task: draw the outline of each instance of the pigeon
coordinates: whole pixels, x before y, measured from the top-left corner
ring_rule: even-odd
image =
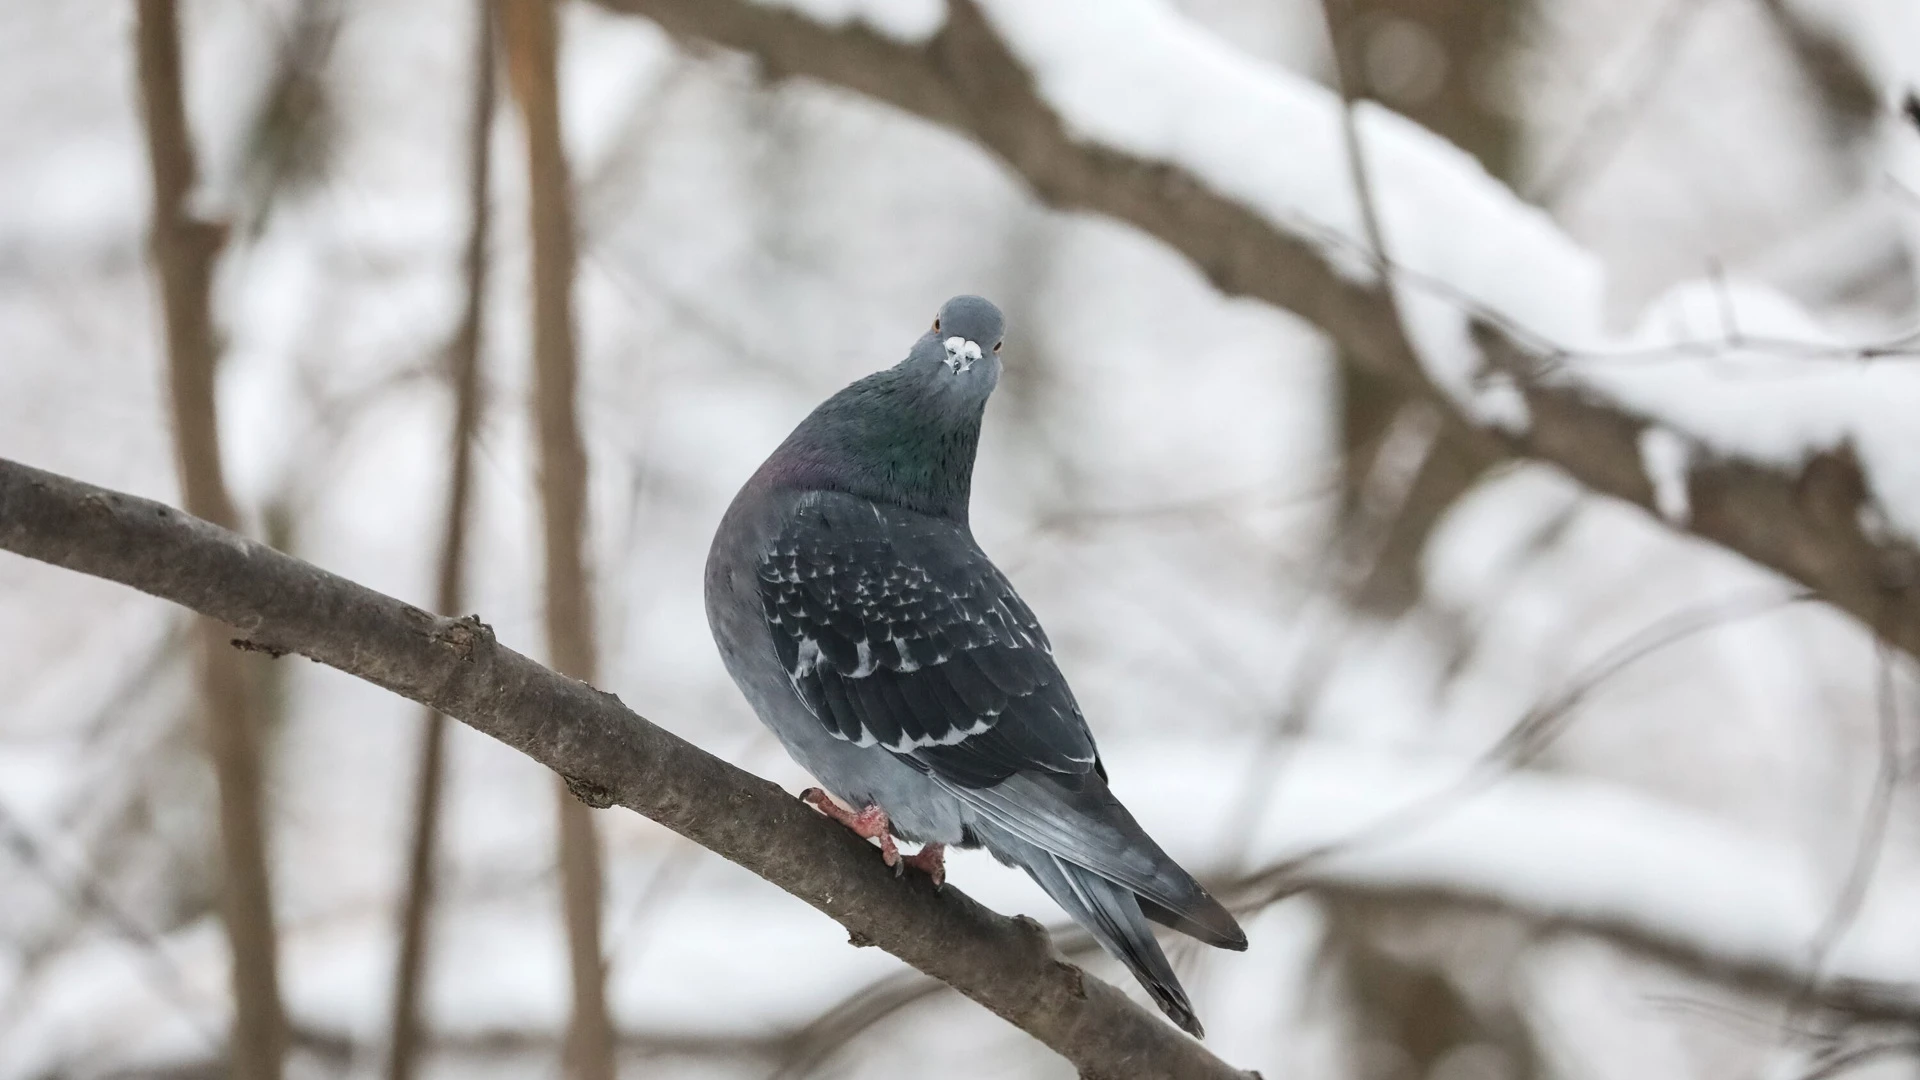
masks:
[[[942,882],[946,846],[983,847],[1002,862],[1022,869],[1137,978],[1168,1017],[1198,1038],[1203,1028],[1148,924],[1151,919],[1217,947],[1244,951],[1248,940],[1232,916],[1154,842],[1112,793],[1094,739],[1035,615],[976,543],[969,525],[969,494],[985,405],[1000,376],[1003,314],[985,298],[961,295],[948,301],[901,362],[847,386],[812,411],[746,482],[720,521],[705,567],[705,599],[711,629],[727,670],[761,720],[820,785],[802,796],[818,809],[877,843],[888,865],[917,867]],[[923,844],[917,855],[901,857],[896,839]]]

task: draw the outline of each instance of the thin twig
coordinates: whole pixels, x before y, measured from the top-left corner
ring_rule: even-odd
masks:
[[[1533,178],[1522,186],[1523,198],[1540,205],[1552,206],[1571,198],[1579,188],[1602,174],[1666,81],[1685,45],[1690,41],[1693,25],[1714,0],[1669,0],[1647,27],[1628,68],[1633,72],[1624,88],[1612,87],[1588,110],[1570,135],[1562,141],[1565,151],[1536,171]]]
[[[158,995],[168,1002],[209,1048],[219,1049],[225,1044],[222,1035],[204,1022],[202,1005],[195,1000],[188,980],[160,940],[106,892],[99,882],[82,867],[65,876],[54,867],[46,847],[9,808],[0,803],[0,833],[4,833],[4,843],[22,863],[40,875],[50,888],[75,908],[101,916],[113,930],[137,947],[145,970]]]
[[[1920,1039],[1902,1038],[1867,1043],[1838,1050],[1823,1056],[1807,1071],[1801,1074],[1798,1080],[1827,1080],[1884,1058],[1903,1055],[1920,1058]]]
[[[1685,610],[1666,617],[1634,634],[1575,676],[1559,694],[1527,711],[1482,754],[1472,767],[1451,784],[1387,812],[1345,836],[1317,844],[1250,876],[1230,903],[1239,912],[1255,911],[1292,893],[1301,874],[1310,866],[1353,850],[1394,839],[1462,804],[1467,798],[1496,784],[1511,768],[1533,759],[1563,732],[1580,705],[1609,679],[1674,643],[1729,623],[1766,614],[1814,598],[1804,591],[1781,596],[1776,589],[1760,595],[1749,595]]]
[[[1357,106],[1362,97],[1363,65],[1360,53],[1364,46],[1354,27],[1354,0],[1322,0],[1322,9],[1335,61],[1335,78],[1342,101],[1341,119],[1344,147],[1362,225],[1362,236],[1371,257],[1383,272],[1390,271],[1392,262],[1381,228],[1366,155],[1358,127]],[[1390,282],[1386,291],[1389,302],[1394,302]]]
[[[1789,1015],[1798,1016],[1815,998],[1834,950],[1859,916],[1882,858],[1895,797],[1904,768],[1896,682],[1897,671],[1891,647],[1881,638],[1876,640],[1877,680],[1876,708],[1877,722],[1877,766],[1848,869],[1831,908],[1809,946],[1807,987],[1800,1000],[1790,1004]]]

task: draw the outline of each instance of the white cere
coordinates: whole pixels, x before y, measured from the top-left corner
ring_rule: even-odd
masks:
[[[958,372],[968,371],[973,363],[980,360],[984,354],[980,345],[971,340],[956,335],[945,339],[943,343],[947,355],[945,362],[950,368]]]

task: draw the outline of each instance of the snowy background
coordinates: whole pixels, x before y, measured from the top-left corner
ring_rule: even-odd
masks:
[[[1218,1055],[1271,1077],[1479,1080],[1810,1077],[1833,1052],[1900,1041],[1920,1016],[1920,806],[1908,781],[1920,742],[1912,674],[1853,619],[1795,597],[1794,585],[1538,465],[1500,465],[1430,503],[1419,484],[1433,425],[1406,413],[1362,452],[1350,436],[1354,388],[1310,323],[1215,291],[1188,262],[1121,223],[1043,209],[1001,164],[961,137],[835,88],[768,81],[746,57],[674,42],[646,21],[571,1],[563,10],[562,103],[582,241],[577,286],[601,684],[652,721],[796,791],[806,783],[725,679],[704,625],[699,576],[711,530],[737,485],[818,399],[900,356],[947,295],[978,291],[1008,308],[1007,373],[990,410],[975,489],[975,532],[1045,621],[1124,799],[1161,842],[1210,883],[1249,881],[1248,953],[1174,952]],[[1577,348],[1690,339],[1689,314],[1830,342],[1897,341],[1915,322],[1920,126],[1898,112],[1920,65],[1920,21],[1906,0],[1363,0],[1364,64],[1374,97],[1459,143],[1517,194],[1370,107],[1388,246]],[[420,605],[431,599],[450,406],[439,363],[460,311],[471,5],[451,0],[195,0],[184,5],[189,110],[203,165],[202,208],[237,223],[217,277],[222,457],[250,532],[322,566]],[[229,1015],[215,820],[181,612],[116,586],[0,556],[0,1078],[217,1075]],[[14,5],[0,25],[0,456],[161,499],[176,500],[157,309],[143,242],[150,199],[126,0]],[[919,977],[769,885],[628,812],[596,814],[606,849],[604,946],[625,1076],[1070,1077],[1071,1068],[1001,1021]],[[296,1077],[372,1076],[382,1072],[419,710],[326,668],[273,664],[266,696],[270,849]],[[568,1002],[548,774],[513,752],[456,725],[426,1005],[433,1076],[555,1077]],[[1076,131],[1189,165],[1262,210],[1347,229],[1338,138],[1318,126],[1334,69],[1320,6],[1307,0],[1113,4],[1108,75],[1157,69],[1156,51],[1234,52],[1221,83],[1271,88],[1276,130],[1235,157],[1154,124],[1155,82],[1076,77],[1055,5],[992,5]],[[1769,459],[1836,424],[1857,437],[1897,528],[1920,520],[1911,426],[1920,377],[1894,360],[1794,367],[1730,350],[1695,364],[1605,368],[1593,380],[1711,445]],[[468,601],[509,645],[539,655],[541,574],[529,431],[525,165],[517,115],[503,102],[494,147],[494,233]],[[1532,202],[1547,216],[1491,261],[1484,220],[1418,212],[1470,173],[1473,196]],[[1063,918],[1029,882],[978,854],[956,855],[951,880],[999,910]],[[262,102],[295,60],[313,70],[319,105],[264,139]],[[1487,754],[1529,717],[1551,730],[1522,761]],[[903,3],[878,18],[894,34],[924,34],[940,13]],[[1431,520],[1410,553],[1381,539],[1414,509]],[[1868,1061],[1855,1075],[1913,1077],[1912,1051]],[[1875,1008],[1829,1009],[1846,985]]]

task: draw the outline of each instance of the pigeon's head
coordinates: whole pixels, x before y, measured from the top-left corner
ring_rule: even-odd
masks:
[[[930,328],[916,344],[902,367],[922,381],[923,387],[950,403],[980,405],[994,389],[1001,371],[1000,352],[1004,330],[1004,316],[994,304],[978,296],[964,295],[951,298],[941,307]]]
[[[763,467],[768,482],[793,488],[838,490],[965,522],[973,467],[986,403],[1000,377],[1004,317],[995,305],[974,295],[949,299],[903,361],[851,384],[815,409]]]

